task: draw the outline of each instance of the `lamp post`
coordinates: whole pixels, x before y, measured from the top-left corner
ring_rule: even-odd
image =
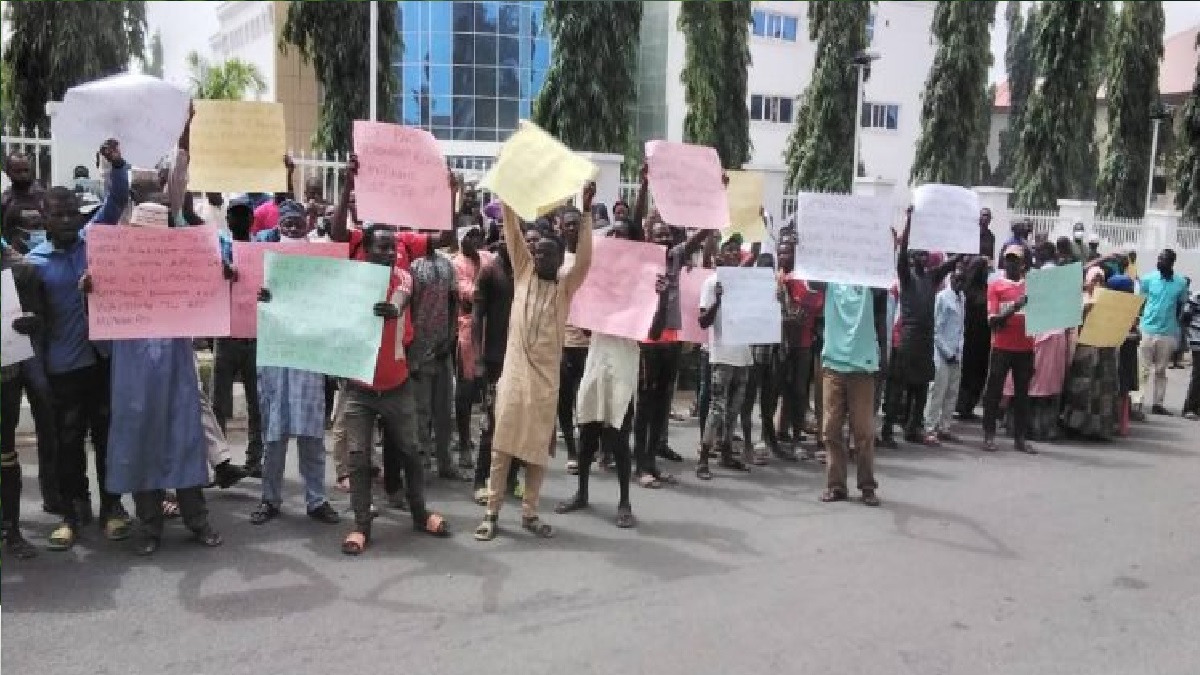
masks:
[[[1149,172],[1144,211],[1144,215],[1149,211],[1153,197],[1153,182],[1155,174],[1155,167],[1158,141],[1160,125],[1163,120],[1170,119],[1172,115],[1172,107],[1158,103],[1151,114],[1152,128],[1152,140],[1149,165]]]
[[[371,0],[370,4],[369,33],[369,47],[370,51],[369,64],[369,118],[372,122],[377,120],[378,108],[378,70],[379,66],[378,55],[378,25],[379,19],[378,4],[375,0]]]
[[[856,69],[857,77],[857,85],[854,115],[854,136],[852,166],[852,177],[851,190],[854,181],[858,176],[858,169],[860,152],[861,116],[864,84],[869,76],[870,64],[881,57],[877,53],[860,51],[853,58],[851,64]]]

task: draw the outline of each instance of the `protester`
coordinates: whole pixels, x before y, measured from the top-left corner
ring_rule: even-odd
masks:
[[[1034,335],[1034,364],[1028,392],[1029,404],[1027,439],[1053,441],[1059,437],[1059,421],[1061,409],[1061,400],[1071,348],[1067,330],[1053,330]],[[1052,258],[1038,253],[1037,268],[1051,268],[1057,266]],[[1005,397],[1011,401],[1015,393],[1014,379],[1010,374],[1005,383]],[[1103,271],[1097,267],[1092,269],[1099,274],[1098,282],[1103,283]],[[1011,429],[1013,407],[1008,408]],[[1093,277],[1092,284],[1097,282]]]
[[[710,406],[700,445],[700,457],[695,474],[702,480],[711,480],[713,476],[709,461],[714,449],[721,454],[720,467],[742,472],[750,470],[744,462],[733,455],[733,428],[740,411],[753,358],[750,345],[724,344],[718,320],[723,292],[717,273],[706,279],[701,289],[699,325],[709,331],[710,391]],[[732,237],[721,245],[717,263],[719,267],[733,267],[740,263],[740,237]],[[747,437],[744,458],[751,460],[752,444]],[[667,282],[663,279],[660,286]]]
[[[1186,330],[1187,345],[1191,353],[1192,372],[1182,412],[1183,416],[1190,421],[1200,420],[1200,293],[1196,293],[1188,302],[1184,310],[1181,322]]]
[[[988,208],[982,208],[980,211],[978,224],[980,241],[979,254],[988,260],[993,260],[995,256],[995,236],[991,229],[992,217],[993,219],[992,211]]]
[[[336,523],[341,519],[327,500],[325,491],[324,402],[325,378],[323,374],[292,368],[263,366],[257,368],[257,386],[264,423],[263,439],[265,443],[262,473],[262,501],[249,518],[252,524],[263,524],[279,516],[282,502],[282,490],[288,443],[294,437],[297,447],[300,473],[305,485],[306,510],[310,518],[325,523]],[[302,253],[309,230],[303,207],[291,200],[286,200],[279,205],[278,229],[283,241],[297,247],[297,253]],[[259,291],[258,302],[271,302],[270,288],[264,287]]]
[[[458,315],[456,327],[455,418],[458,440],[459,467],[467,470],[475,468],[474,448],[470,429],[472,406],[479,401],[482,387],[482,373],[476,369],[478,352],[474,338],[473,324],[474,300],[477,279],[484,266],[491,261],[493,254],[481,248],[484,242],[482,230],[473,224],[460,229],[459,249],[452,258],[457,282],[456,286]]]
[[[556,239],[540,238],[532,251],[523,244],[517,216],[508,206],[504,206],[504,233],[514,275],[513,315],[510,321],[504,371],[497,385],[496,418],[485,517],[475,532],[476,540],[493,540],[510,466],[514,458],[523,460],[525,469],[525,489],[522,504],[522,527],[541,538],[553,537],[553,528],[538,517],[538,501],[549,455],[552,449],[565,327],[571,299],[586,277],[592,258],[592,227],[590,211],[596,188],[593,182],[584,187],[581,206],[582,216],[574,265],[561,274],[562,250]]]
[[[1135,378],[1122,377],[1122,365],[1118,348],[1076,344],[1063,388],[1063,404],[1060,418],[1062,426],[1069,433],[1088,440],[1110,440],[1117,433],[1125,395],[1136,382]],[[1085,320],[1094,307],[1095,291],[1099,285],[1094,272],[1099,269],[1102,280],[1103,272],[1101,265],[1095,264],[1088,268],[1088,280],[1083,297],[1083,315]],[[1122,292],[1133,292],[1133,282],[1121,272],[1109,279],[1108,288]]]
[[[567,472],[573,475],[579,470],[574,416],[577,397],[587,358],[590,341],[588,332],[567,324],[561,363],[560,385],[557,410],[558,428],[563,437],[567,452]],[[563,269],[564,274],[574,265],[579,239],[580,212],[572,207],[567,207],[562,211],[561,228],[566,250],[564,254]]]
[[[1003,250],[1002,263],[1004,275],[988,284],[987,307],[990,326],[993,334],[991,356],[985,388],[983,425],[984,435],[983,450],[996,452],[995,435],[1003,390],[1008,374],[1012,373],[1014,385],[1012,410],[1013,418],[1012,430],[1017,450],[1036,455],[1034,447],[1027,442],[1029,415],[1028,403],[1029,387],[1034,365],[1034,341],[1026,335],[1024,309],[1028,301],[1025,292],[1026,249],[1020,244],[1010,244]]]
[[[1171,414],[1164,405],[1167,383],[1167,368],[1180,331],[1179,317],[1187,300],[1187,286],[1183,276],[1175,274],[1176,252],[1171,249],[1164,249],[1158,257],[1156,270],[1143,276],[1140,285],[1140,294],[1146,298],[1140,325],[1142,336],[1140,348],[1140,390],[1135,402],[1139,412],[1143,412],[1142,400],[1148,391],[1151,396],[1151,413],[1165,416]]]
[[[56,187],[46,192],[47,240],[32,249],[27,257],[46,289],[48,326],[45,365],[55,409],[55,425],[58,436],[55,463],[61,500],[58,505],[63,521],[49,536],[50,549],[62,551],[72,548],[82,526],[91,523],[93,515],[87,470],[86,437],[91,432],[100,500],[100,523],[110,539],[123,539],[129,536],[131,523],[118,495],[107,491],[110,408],[110,346],[106,343],[92,343],[88,338],[86,307],[80,284],[87,267],[86,235],[82,232],[78,196],[68,188]],[[121,157],[118,142],[109,139],[99,151],[111,164],[106,200],[90,222],[118,223],[129,199],[129,168]]]
[[[768,400],[765,409],[775,410],[777,400],[781,401],[780,410],[780,422],[774,445],[768,447],[774,456],[789,461],[797,460],[796,447],[783,447],[784,442],[799,444],[802,440],[809,399],[809,383],[812,358],[813,329],[819,309],[813,304],[821,299],[803,280],[792,278],[795,260],[795,242],[781,238],[776,250],[778,265],[777,280],[782,292],[781,342],[777,352],[778,385],[773,393],[776,400]]]
[[[41,358],[5,365],[0,371],[0,466],[0,529],[3,537],[5,555],[12,555],[18,558],[30,558],[37,555],[37,549],[23,537],[20,526],[21,510],[22,476],[16,442],[16,432],[21,410],[21,401],[27,379],[26,372],[43,368]],[[22,261],[21,255],[4,243],[0,260],[0,269],[11,272],[22,311],[11,323],[12,330],[30,340],[36,355],[44,352],[47,309],[46,289],[33,267]],[[39,433],[39,456],[43,438]],[[38,396],[29,386],[31,397]],[[45,439],[50,443],[54,443],[53,437]],[[48,466],[47,473],[54,467]],[[44,370],[40,376],[45,379]]]
[[[962,289],[965,278],[960,271],[950,275],[949,283],[936,296],[934,312],[934,352],[935,376],[929,392],[924,421],[925,429],[925,444],[935,446],[944,442],[957,442],[957,438],[949,431],[949,414],[957,398],[961,376],[965,311]]]
[[[942,282],[954,269],[958,258],[953,258],[932,269],[927,269],[930,257],[928,252],[919,250],[910,251],[908,247],[912,212],[909,207],[897,254],[897,269],[900,293],[900,336],[894,347],[889,372],[888,389],[889,393],[881,435],[881,447],[894,448],[893,426],[899,418],[904,420],[904,440],[910,443],[924,443],[925,437],[921,432],[925,419],[925,409],[930,383],[935,379],[934,352],[935,299]]]
[[[794,454],[789,458],[780,447],[775,422],[779,393],[781,370],[780,354],[781,344],[759,344],[751,346],[752,362],[748,370],[745,392],[739,414],[742,424],[742,435],[745,440],[749,461],[758,466],[767,465],[771,456],[795,460]],[[752,415],[756,402],[759,408],[761,436],[764,448],[762,452],[755,452],[752,440]],[[781,323],[788,300],[786,286],[776,278],[776,294],[781,306]],[[774,254],[763,253],[758,256],[757,266],[774,268]]]
[[[860,286],[828,284],[826,291],[824,341],[822,353],[823,406],[822,435],[827,452],[826,487],[819,498],[823,503],[848,500],[847,475],[847,452],[844,429],[848,419],[856,453],[857,483],[865,506],[879,506],[874,469],[875,434],[874,423],[876,373],[887,365],[881,359],[886,320],[886,295],[881,291]]]

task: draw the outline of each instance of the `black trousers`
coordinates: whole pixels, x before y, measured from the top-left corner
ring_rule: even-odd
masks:
[[[1200,414],[1200,349],[1192,349],[1192,370],[1188,389],[1182,413],[1185,414],[1189,412]]]
[[[955,409],[960,416],[970,416],[980,402],[989,368],[991,346],[991,333],[987,323],[986,308],[968,305],[965,312],[964,338],[960,388]]]
[[[756,358],[749,371],[746,388],[740,413],[743,436],[748,448],[752,446],[752,415],[755,403],[758,402],[760,410],[762,438],[763,442],[771,447],[777,446],[778,441],[775,426],[775,417],[779,396],[779,369],[775,362],[775,348],[762,360]]]
[[[58,436],[55,421],[55,405],[43,361],[39,356],[19,363],[19,372],[13,379],[3,383],[4,404],[3,413],[0,419],[0,435],[6,452],[10,449],[15,453],[15,436],[20,417],[22,394],[29,400],[31,414],[34,422],[37,445],[38,467],[38,480],[43,501],[45,505],[56,506],[60,501],[56,464]]]
[[[257,390],[256,339],[218,338],[214,344],[214,359],[212,375],[212,397],[213,411],[222,432],[226,432],[227,421],[233,416],[233,387],[236,380],[242,382],[247,409],[247,428],[248,444],[246,452],[246,465],[259,466],[262,460],[263,448],[259,399]]]
[[[49,376],[50,387],[57,407],[56,422],[59,440],[56,463],[64,520],[69,523],[78,525],[79,515],[75,502],[90,500],[85,439],[90,431],[95,457],[96,471],[99,484],[101,514],[105,513],[120,497],[104,490],[107,473],[107,443],[111,413],[110,404],[110,378],[109,361],[103,360],[92,366]]]
[[[626,414],[621,428],[617,429],[602,422],[589,422],[580,426],[578,488],[580,496],[587,498],[590,470],[597,452],[603,447],[603,454],[613,458],[616,465],[619,488],[619,506],[629,506],[629,487],[631,476],[631,459],[630,434],[632,426],[633,412],[632,407]]]
[[[1001,400],[1007,376],[1011,372],[1013,377],[1014,393],[1012,402],[1013,434],[1014,440],[1019,444],[1023,444],[1027,437],[1029,426],[1029,397],[1028,392],[1034,369],[1034,352],[1017,352],[993,349],[991,354],[984,395],[983,431],[986,439],[994,439]]]
[[[15,431],[19,417],[21,398],[20,376],[18,375],[0,385],[0,423],[3,427],[2,439],[0,439],[0,521],[5,534],[10,530],[19,530],[20,512],[20,500],[22,489],[22,473],[16,448]]]
[[[642,344],[636,412],[634,422],[635,456],[636,468],[639,474],[658,475],[655,454],[666,437],[668,418],[677,378],[681,348],[679,343]]]
[[[778,392],[782,401],[779,433],[787,433],[791,438],[797,440],[803,438],[803,428],[809,403],[812,362],[812,350],[808,347],[793,347],[781,352],[779,371],[779,383]]]
[[[560,383],[557,414],[559,428],[564,437],[568,459],[576,459],[577,455],[574,418],[574,413],[578,391],[583,374],[588,352],[588,347],[564,347],[560,368]]]
[[[502,371],[502,366],[493,364],[485,364],[484,373],[483,417],[477,453],[474,480],[474,489],[479,490],[487,486],[491,470],[492,446],[495,424],[496,387]],[[522,462],[514,458],[510,465],[507,486],[515,486]]]

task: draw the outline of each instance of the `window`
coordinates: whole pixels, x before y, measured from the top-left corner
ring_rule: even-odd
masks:
[[[798,25],[798,17],[764,10],[755,10],[752,14],[753,32],[755,36],[770,38],[793,42],[797,41]]]
[[[791,97],[781,96],[771,96],[755,94],[751,96],[750,113],[750,119],[754,121],[763,121],[789,124],[793,123],[793,108],[794,102]]]
[[[861,127],[866,128],[893,130],[898,130],[899,105],[893,104],[883,104],[863,102],[860,121]]]
[[[868,45],[873,43],[874,34],[876,18],[876,14],[872,11],[869,15],[866,29]]]

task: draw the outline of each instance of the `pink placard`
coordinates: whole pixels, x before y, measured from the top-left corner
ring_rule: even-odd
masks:
[[[264,254],[268,251],[287,254],[315,257],[348,258],[348,243],[312,242],[238,242],[233,243],[233,263],[238,272],[238,281],[232,284],[231,305],[231,338],[257,338],[257,295],[263,284],[264,276]]]
[[[420,229],[445,230],[452,227],[451,201],[447,165],[436,140],[428,131],[389,123],[355,121],[353,127],[353,141],[360,167],[354,184],[358,213],[364,220]]]
[[[613,238],[598,237],[594,241],[593,261],[585,281],[573,298],[569,321],[572,326],[603,334],[642,341],[648,336],[658,302],[655,286],[658,275],[665,271],[665,259],[662,246]]]
[[[715,273],[713,269],[699,268],[681,270],[679,284],[682,322],[681,337],[682,341],[698,344],[707,344],[709,340],[709,330],[699,327],[699,312],[701,289],[706,280]]]
[[[730,217],[726,191],[723,181],[723,172],[717,151],[710,147],[664,141],[648,141],[645,145],[649,184],[656,207],[665,222],[680,227],[721,230],[729,226]]]
[[[88,264],[94,289],[88,297],[89,336],[93,339],[118,339],[228,336],[230,327],[230,289],[222,271],[221,256],[216,228],[212,226],[184,228],[144,228],[101,225],[90,227],[87,234]]]

